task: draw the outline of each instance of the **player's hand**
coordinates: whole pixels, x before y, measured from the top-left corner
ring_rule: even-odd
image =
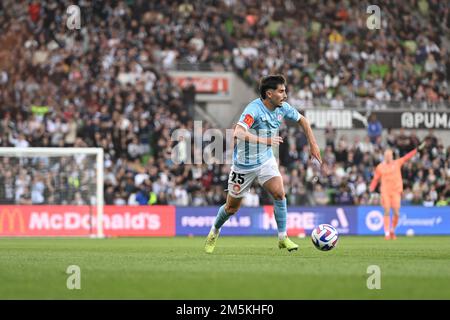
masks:
[[[423,142],[416,148],[420,151],[423,150],[426,144],[425,140],[424,142]]]
[[[321,160],[320,150],[317,144],[316,143],[312,143],[310,146],[311,155],[320,163],[320,166],[322,163],[322,158]]]
[[[267,145],[273,145],[277,146],[282,143],[283,143],[283,138],[279,136],[275,136],[267,138]]]

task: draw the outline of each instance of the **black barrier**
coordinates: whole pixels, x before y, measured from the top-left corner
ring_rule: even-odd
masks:
[[[306,110],[302,112],[308,119],[314,128],[324,129],[330,121],[333,128],[338,129],[358,129],[367,128],[368,119],[371,114],[375,114],[378,121],[379,120],[384,128],[388,128],[397,129],[401,128],[410,129],[427,129],[446,130],[450,129],[450,112],[440,111],[364,111],[360,111],[347,109],[339,110],[316,109],[312,110]]]

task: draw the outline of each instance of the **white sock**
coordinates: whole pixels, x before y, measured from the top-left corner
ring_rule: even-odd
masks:
[[[385,231],[385,235],[386,237],[390,236],[390,232],[389,231]]]
[[[217,229],[214,225],[211,227],[211,231],[213,231],[213,233],[217,235],[218,233],[219,235],[220,229]]]
[[[286,238],[287,236],[287,232],[285,231],[283,232],[279,232],[278,235],[279,240],[282,240]]]

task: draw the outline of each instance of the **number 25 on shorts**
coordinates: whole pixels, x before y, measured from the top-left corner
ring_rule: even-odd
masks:
[[[237,183],[242,185],[245,181],[244,176],[246,175],[241,173],[237,173],[233,171],[232,170],[231,175],[232,175],[231,180],[233,183]]]

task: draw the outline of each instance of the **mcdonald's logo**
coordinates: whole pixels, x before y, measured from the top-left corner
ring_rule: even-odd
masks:
[[[20,233],[24,233],[25,232],[25,228],[23,215],[21,210],[17,208],[13,208],[11,211],[9,208],[3,208],[0,213],[0,234],[1,234],[5,231],[3,230],[8,230],[9,232],[13,232],[17,230],[17,227]],[[15,222],[17,221],[18,223]]]

